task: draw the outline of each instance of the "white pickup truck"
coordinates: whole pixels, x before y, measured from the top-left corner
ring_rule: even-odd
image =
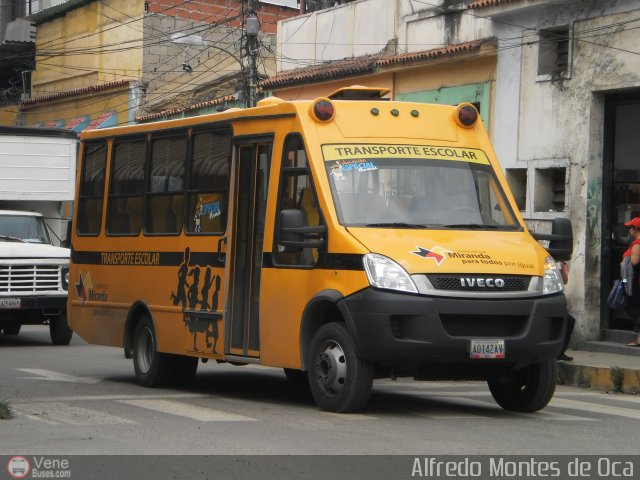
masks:
[[[22,325],[49,324],[51,340],[54,345],[68,345],[73,333],[67,322],[66,306],[69,275],[69,249],[52,245],[48,229],[42,214],[31,212],[7,210],[0,210],[0,330],[6,335],[18,335]]]

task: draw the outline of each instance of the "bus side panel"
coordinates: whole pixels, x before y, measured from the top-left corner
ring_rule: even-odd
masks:
[[[301,358],[300,331],[302,318],[305,308],[312,298],[320,291],[330,289],[342,292],[345,296],[367,287],[368,283],[365,273],[360,271],[317,269],[266,268],[262,272],[261,299],[260,308],[261,356],[263,365],[291,368],[301,368]],[[341,321],[338,317],[326,321]]]
[[[123,347],[123,335],[126,316],[126,309],[113,309],[111,305],[102,305],[98,302],[88,302],[83,304],[82,300],[76,299],[69,302],[70,308],[68,315],[68,321],[71,328],[81,337],[89,343],[108,346]]]
[[[154,322],[159,351],[177,354],[212,357],[221,356],[223,329],[221,323],[224,269],[214,261],[217,254],[211,252],[212,237],[191,240],[191,249],[181,248],[181,238],[154,240],[140,237],[128,239],[128,246],[114,244],[112,238],[109,251],[81,250],[80,246],[90,246],[86,239],[78,239],[70,274],[70,326],[83,338],[90,343],[113,346],[123,346],[126,320],[131,311],[134,322],[148,309]],[[175,251],[164,251],[170,241]],[[162,250],[149,250],[154,247]]]

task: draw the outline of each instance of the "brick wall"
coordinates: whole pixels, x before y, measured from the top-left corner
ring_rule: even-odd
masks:
[[[247,1],[231,0],[146,0],[147,12],[207,23],[218,23],[223,22],[227,19],[238,18],[224,23],[232,27],[239,27],[242,23],[242,5],[246,9]],[[257,14],[261,23],[261,32],[266,33],[276,33],[278,21],[297,16],[300,12],[296,9],[268,4],[259,3]]]

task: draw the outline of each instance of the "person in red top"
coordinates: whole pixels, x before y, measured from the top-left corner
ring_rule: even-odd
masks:
[[[629,235],[633,240],[628,249],[624,252],[623,257],[630,257],[630,261],[634,268],[634,277],[631,304],[625,308],[626,313],[634,320],[634,331],[638,334],[636,340],[626,345],[631,346],[640,347],[640,285],[638,275],[640,267],[640,217],[636,217],[623,224],[629,228]]]

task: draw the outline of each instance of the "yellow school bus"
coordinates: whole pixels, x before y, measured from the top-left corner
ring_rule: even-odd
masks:
[[[409,376],[418,379],[485,379],[496,401],[506,410],[535,411],[543,408],[554,394],[557,357],[566,328],[566,301],[555,261],[526,228],[504,178],[476,109],[470,104],[448,106],[388,101],[386,89],[349,87],[312,101],[261,100],[255,108],[230,110],[210,115],[84,132],[81,136],[70,272],[69,325],[89,343],[121,347],[133,363],[138,383],[151,387],[191,379],[196,372],[198,359],[283,368],[290,381],[307,380],[315,401],[323,410],[345,412],[364,408],[370,396],[374,378]],[[568,253],[563,236],[549,235],[561,256]]]

